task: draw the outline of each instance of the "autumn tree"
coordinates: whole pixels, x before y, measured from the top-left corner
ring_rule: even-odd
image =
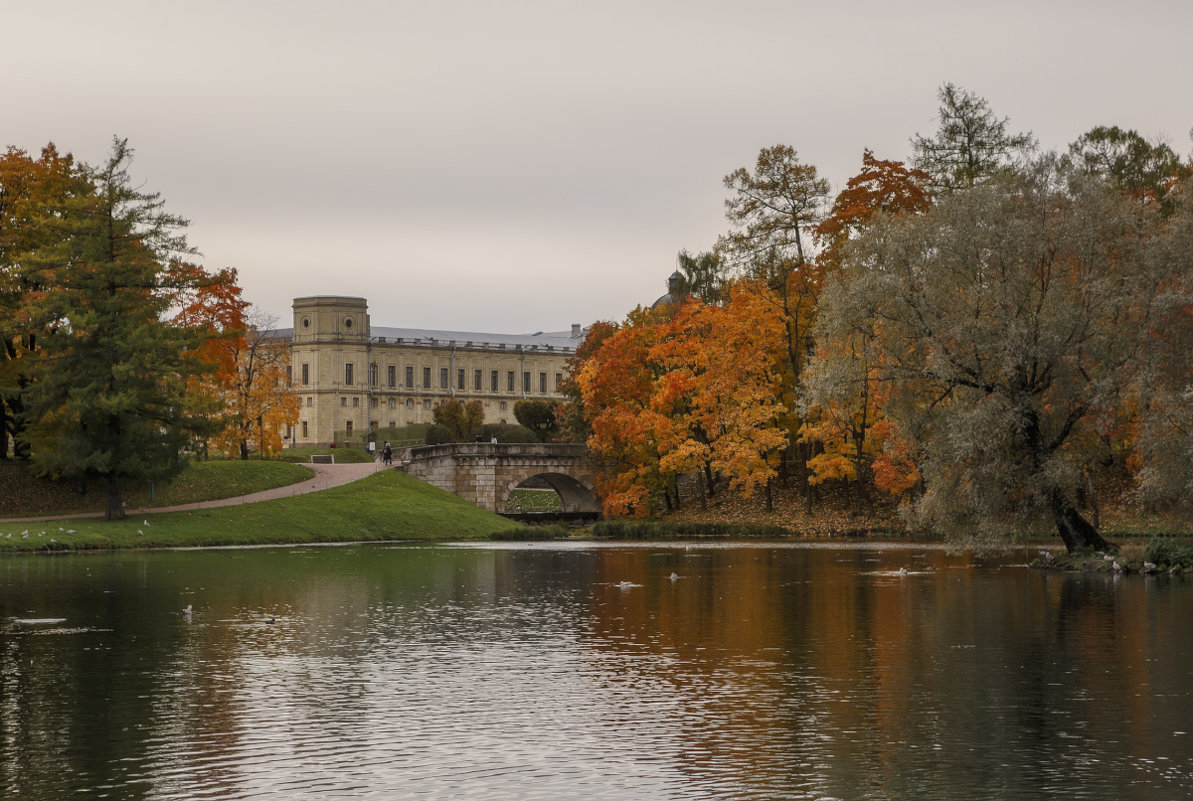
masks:
[[[440,402],[433,412],[433,418],[435,423],[446,427],[452,442],[467,442],[484,422],[484,413],[483,404],[477,400],[464,401],[454,398],[449,398]]]
[[[827,215],[810,230],[820,249],[817,259],[824,264],[826,272],[837,268],[843,257],[846,245],[857,238],[878,214],[892,215],[922,213],[932,206],[929,190],[931,178],[925,171],[907,167],[903,162],[877,159],[869,149],[864,149],[861,171],[850,179],[843,190],[837,195]]]
[[[1069,146],[1068,155],[1078,169],[1103,178],[1139,200],[1163,202],[1181,177],[1188,173],[1189,167],[1183,164],[1175,152],[1166,143],[1149,141],[1134,130],[1123,130],[1116,126],[1097,126],[1081,136]]]
[[[586,442],[592,433],[586,412],[579,377],[586,363],[600,348],[604,341],[617,330],[617,324],[605,321],[595,321],[588,329],[583,340],[565,363],[565,377],[559,391],[565,398],[556,406],[555,415],[558,426],[558,436],[561,441],[576,443]]]
[[[917,506],[921,520],[949,530],[1000,531],[1046,515],[1069,549],[1109,546],[1080,512],[1075,499],[1100,439],[1098,429],[1108,406],[1116,404],[1126,373],[1138,360],[1159,287],[1164,285],[1163,265],[1149,255],[1147,234],[1155,228],[1149,212],[1098,182],[1076,181],[1062,191],[1054,159],[1046,158],[1019,172],[946,197],[925,214],[879,219],[862,236],[823,296],[823,315],[848,315],[857,308],[882,322],[873,335],[891,397],[884,407],[904,435],[920,443],[925,491]]]
[[[781,404],[794,412],[799,391],[799,381],[811,347],[816,308],[823,281],[823,265],[808,258],[811,230],[822,220],[830,188],[828,182],[817,175],[816,167],[800,162],[794,149],[784,144],[760,150],[753,173],[742,167],[723,178],[732,195],[725,200],[726,217],[735,228],[718,242],[718,247],[740,271],[764,281],[779,309],[786,331],[785,346],[787,368]],[[796,455],[795,465],[808,490],[807,503],[812,503],[811,485],[807,483],[806,463],[812,452],[806,447]],[[789,415],[788,427],[793,434],[802,425],[797,416]]]
[[[992,111],[984,98],[947,82],[939,91],[939,126],[932,138],[917,134],[911,139],[913,166],[931,176],[932,185],[937,192],[947,193],[973,187],[1003,173],[1026,158],[1036,148],[1036,141],[1030,132],[1012,133],[1008,130],[1009,118],[999,118]]]
[[[777,454],[789,444],[782,420],[787,410],[781,400],[785,366],[785,328],[778,306],[765,285],[740,280],[729,287],[724,306],[687,303],[663,328],[650,354],[659,371],[650,403],[652,410],[671,419],[671,426],[658,428],[668,436],[660,441],[660,467],[665,473],[704,475],[708,492],[722,476],[731,490],[749,498],[760,489],[766,490],[767,508],[771,508],[771,481],[776,475]]]
[[[1161,264],[1160,273],[1168,277],[1160,285],[1142,359],[1128,387],[1129,406],[1135,423],[1134,440],[1137,490],[1147,509],[1168,506],[1187,512],[1193,508],[1193,272],[1189,260],[1193,247],[1193,176],[1174,187],[1170,195],[1172,207],[1151,244],[1151,256]]]
[[[47,246],[54,233],[51,221],[70,197],[89,194],[92,188],[70,154],[60,154],[53,144],[48,144],[36,160],[18,148],[9,148],[0,159],[0,460],[8,457],[8,442],[14,442],[17,457],[29,458],[28,447],[22,436],[26,420],[24,395],[29,386],[32,361],[38,353],[39,327],[30,315],[29,302],[43,287],[40,278],[26,262],[27,255]]]
[[[668,438],[673,421],[650,406],[659,367],[650,359],[650,350],[659,336],[661,323],[670,317],[671,311],[639,308],[629,314],[626,321],[601,339],[599,347],[584,360],[577,378],[590,436],[587,441],[590,450],[603,460],[604,466],[597,477],[597,491],[607,515],[614,516],[642,516],[655,511],[660,497],[670,504],[669,489],[673,478],[660,468],[660,443]]]
[[[200,333],[163,320],[171,300],[165,277],[168,264],[190,251],[183,233],[186,221],[165,211],[160,196],[135,189],[128,172],[133,153],[125,140],[116,139],[107,163],[86,173],[94,192],[70,197],[44,219],[37,246],[21,256],[22,268],[43,288],[27,307],[39,328],[40,352],[32,367],[26,399],[27,427],[20,437],[30,446],[35,471],[56,477],[107,484],[107,519],[123,518],[123,490],[128,482],[168,479],[183,467],[185,449],[204,421],[189,416],[184,400],[186,375],[205,369],[193,355]]]
[[[289,343],[273,331],[274,319],[251,314],[245,328],[231,336],[215,338],[216,347],[222,351],[221,360],[227,359],[234,368],[229,375],[221,378],[213,385],[222,402],[223,426],[213,439],[214,446],[226,453],[238,453],[242,460],[247,460],[253,450],[259,451],[263,457],[277,453],[282,449],[284,432],[297,423],[300,399],[290,386]]]
[[[192,262],[180,261],[170,265],[168,272],[171,290],[171,324],[203,332],[193,355],[211,369],[188,376],[186,398],[192,414],[208,419],[212,433],[224,432],[223,445],[227,447],[231,438],[226,429],[242,427],[235,421],[253,414],[242,406],[237,388],[246,381],[242,373],[241,355],[248,347],[245,337],[248,326],[247,316],[250,305],[242,296],[235,269],[227,268],[210,273]],[[205,456],[208,450],[208,440],[196,442],[196,451]],[[240,451],[238,443],[233,442],[226,452]]]
[[[802,441],[820,446],[809,460],[812,484],[833,480],[852,481],[857,515],[872,505],[869,488],[873,481],[873,464],[881,460],[885,471],[881,474],[884,488],[903,490],[911,484],[894,476],[896,463],[904,475],[917,475],[907,459],[893,456],[885,447],[898,448],[902,444],[892,437],[895,428],[883,415],[882,408],[886,393],[879,380],[881,357],[875,342],[877,322],[872,307],[821,318],[816,329],[817,350],[804,373],[800,400],[804,421],[799,433]],[[840,268],[851,241],[856,241],[877,217],[925,213],[931,206],[927,174],[896,161],[878,160],[868,148],[863,154],[862,169],[836,198],[828,216],[812,230],[822,248],[817,256],[827,275]]]

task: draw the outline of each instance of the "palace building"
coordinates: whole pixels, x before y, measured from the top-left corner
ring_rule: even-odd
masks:
[[[574,324],[568,332],[509,335],[371,326],[366,298],[318,296],[293,300],[293,329],[276,331],[279,337],[290,339],[291,386],[302,402],[297,425],[286,443],[295,446],[322,446],[361,440],[367,431],[433,422],[433,409],[445,398],[482,401],[486,423],[515,423],[513,404],[523,398],[562,399],[559,391],[565,375],[565,363],[583,340],[584,328]]]

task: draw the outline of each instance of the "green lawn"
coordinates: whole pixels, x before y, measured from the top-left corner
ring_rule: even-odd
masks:
[[[337,464],[352,463],[364,463],[374,461],[374,456],[363,449],[353,448],[323,448],[302,447],[283,449],[277,458],[287,462],[309,463],[312,455],[331,455]]]
[[[547,489],[516,488],[511,490],[506,502],[506,511],[511,512],[531,513],[556,512],[563,510],[561,498],[553,489]]]
[[[0,553],[21,550],[56,550],[173,547],[426,539],[450,540],[483,538],[522,527],[472,505],[458,497],[395,471],[384,471],[341,487],[284,499],[212,509],[142,515],[123,521],[109,522],[98,519],[0,524]]]
[[[228,460],[220,461],[192,462],[169,483],[150,486],[135,486],[124,492],[127,508],[162,507],[242,495],[304,481],[313,474],[310,468],[285,462]],[[90,487],[81,493],[78,487],[69,483],[37,478],[30,474],[26,465],[18,462],[0,462],[0,518],[42,516],[104,511],[106,503],[106,493],[101,487]]]

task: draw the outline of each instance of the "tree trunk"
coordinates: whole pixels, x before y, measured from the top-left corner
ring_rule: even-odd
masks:
[[[772,480],[768,478],[765,488],[765,508],[767,513],[774,512],[772,488]]]
[[[108,482],[105,519],[110,520],[120,520],[125,518],[125,513],[121,489],[119,482],[115,477],[109,477]]]
[[[1069,553],[1082,549],[1101,551],[1117,550],[1117,548],[1103,539],[1089,522],[1085,520],[1060,489],[1053,489],[1050,499],[1050,508],[1060,536],[1064,542]]]
[[[249,455],[248,444],[247,439],[240,439],[240,456],[241,460],[249,460]]]

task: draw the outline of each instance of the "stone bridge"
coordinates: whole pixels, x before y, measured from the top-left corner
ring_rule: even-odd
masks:
[[[593,492],[597,465],[585,445],[573,444],[537,443],[531,444],[456,443],[412,448],[400,456],[400,465],[405,472],[455,494],[486,510],[502,513],[511,490],[531,478],[541,479],[558,493],[565,513],[600,513],[601,507]]]

